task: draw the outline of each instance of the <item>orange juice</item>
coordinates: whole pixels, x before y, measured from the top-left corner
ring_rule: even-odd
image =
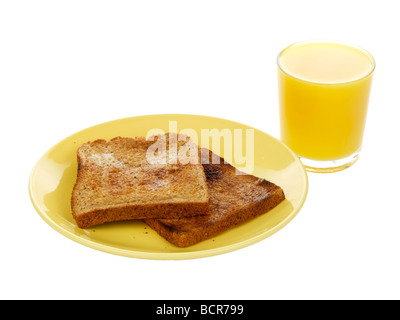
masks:
[[[282,51],[278,58],[278,76],[281,126],[281,139],[296,153],[301,157],[320,161],[342,159],[358,152],[361,147],[367,112],[370,88],[375,64],[373,57],[366,51],[357,47],[337,42],[319,41],[305,41],[290,46]]]

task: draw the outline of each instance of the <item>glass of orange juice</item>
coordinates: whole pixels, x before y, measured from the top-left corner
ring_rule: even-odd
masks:
[[[296,43],[284,49],[278,56],[278,79],[280,114],[281,140],[297,154],[308,171],[319,172],[334,172],[347,168],[356,162],[360,153],[367,113],[370,90],[375,64],[373,56],[365,50],[357,46],[337,41],[319,40],[311,40]]]

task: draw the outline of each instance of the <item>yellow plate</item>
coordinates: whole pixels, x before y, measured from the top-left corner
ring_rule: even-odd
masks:
[[[79,243],[95,249],[114,254],[130,257],[150,259],[190,259],[216,255],[232,251],[255,243],[271,235],[289,223],[299,211],[305,201],[308,189],[308,179],[304,168],[296,155],[277,139],[263,132],[243,124],[223,119],[197,115],[165,114],[133,117],[116,120],[97,125],[78,132],[58,143],[43,155],[34,168],[30,176],[29,189],[32,203],[42,218],[52,227],[65,236]],[[71,214],[70,203],[71,192],[76,179],[77,167],[76,150],[82,143],[100,138],[110,139],[116,136],[134,137],[139,136],[146,136],[150,129],[158,128],[166,132],[174,130],[180,132],[184,129],[191,129],[201,137],[201,129],[217,134],[228,128],[234,138],[234,129],[242,134],[244,143],[246,140],[246,129],[254,130],[254,169],[251,173],[280,185],[288,198],[271,211],[252,220],[215,237],[186,248],[179,248],[169,243],[141,221],[111,223],[83,230],[78,228]],[[199,142],[203,147],[208,143],[213,151],[223,156],[223,152],[211,147],[213,139]],[[226,143],[222,149],[226,152],[233,146]],[[246,158],[245,148],[242,154]]]

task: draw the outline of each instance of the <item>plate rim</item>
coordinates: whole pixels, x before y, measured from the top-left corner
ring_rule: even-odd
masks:
[[[307,172],[297,155],[286,145],[280,140],[266,132],[249,125],[232,120],[218,117],[185,113],[164,113],[158,114],[140,115],[115,119],[96,124],[80,130],[66,137],[55,144],[42,154],[35,164],[30,173],[28,186],[30,199],[35,209],[41,218],[51,227],[55,230],[71,240],[88,247],[97,250],[107,253],[126,257],[153,260],[181,260],[202,258],[214,256],[238,250],[259,242],[269,237],[287,225],[296,216],[303,206],[308,195],[309,183]],[[48,214],[41,209],[34,196],[33,180],[41,160],[59,145],[75,136],[79,136],[82,132],[104,125],[108,125],[122,120],[126,121],[143,117],[161,117],[183,116],[209,118],[220,121],[228,121],[228,122],[253,129],[267,136],[285,148],[297,161],[302,169],[304,181],[304,189],[298,205],[285,219],[273,227],[257,235],[239,242],[216,248],[207,249],[198,251],[174,252],[152,252],[124,249],[102,244],[79,236],[65,229],[54,221]]]

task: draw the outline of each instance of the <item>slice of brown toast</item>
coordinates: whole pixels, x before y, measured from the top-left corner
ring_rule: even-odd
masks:
[[[215,236],[223,232],[271,210],[285,199],[284,191],[278,186],[264,179],[258,178],[252,175],[238,175],[235,168],[207,149],[202,149],[202,161],[207,181],[210,197],[210,214],[207,216],[201,216],[189,218],[175,219],[146,219],[145,222],[160,235],[173,244],[180,247],[186,247]]]
[[[133,138],[117,137],[109,141],[99,140],[83,144],[77,151],[78,163],[78,171],[76,183],[73,189],[71,201],[72,215],[80,228],[86,228],[107,222],[136,219],[157,218],[178,218],[209,214],[209,196],[204,171],[200,161],[200,154],[189,152],[193,150],[198,150],[198,146],[193,143],[188,136],[167,133],[147,140],[143,137]],[[177,158],[177,153],[182,152],[186,157]]]

